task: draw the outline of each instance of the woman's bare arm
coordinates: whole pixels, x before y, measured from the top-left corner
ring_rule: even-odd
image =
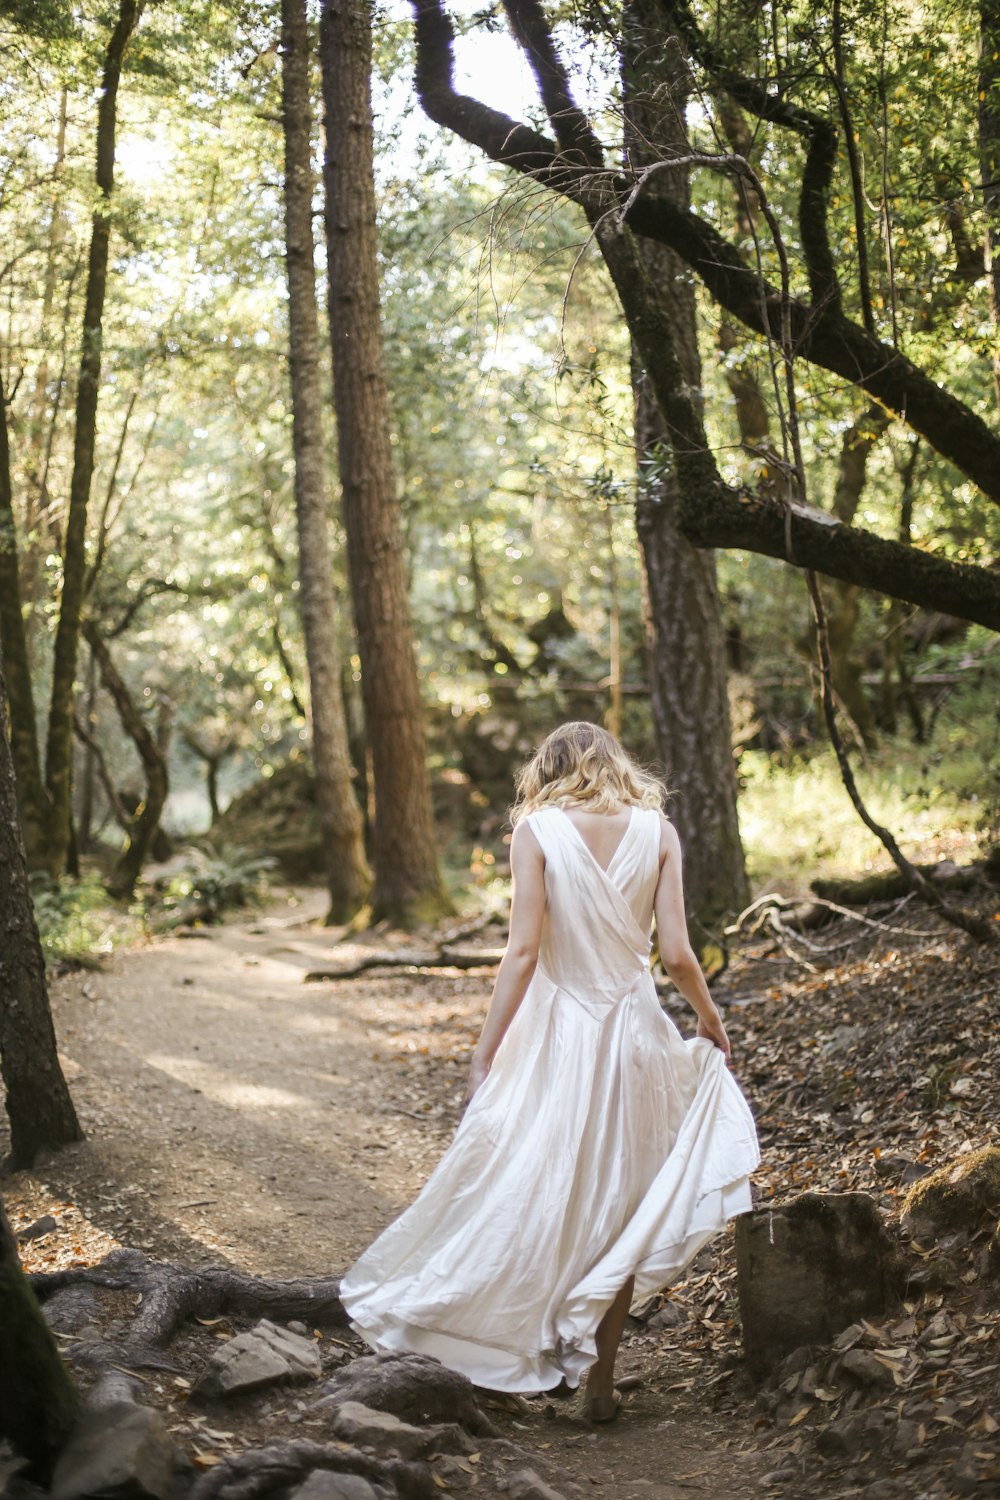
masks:
[[[699,963],[688,937],[683,892],[680,842],[676,831],[665,817],[661,817],[660,875],[654,898],[654,909],[661,962],[668,976],[698,1016],[697,1034],[710,1040],[723,1051],[728,1062],[730,1055],[730,1046],[720,1012],[712,999]]]
[[[515,828],[511,843],[512,896],[508,943],[496,977],[489,1009],[471,1062],[466,1102],[470,1100],[487,1075],[497,1051],[523,999],[536,967],[546,900],[544,884],[544,857],[538,843],[527,824],[521,823]]]

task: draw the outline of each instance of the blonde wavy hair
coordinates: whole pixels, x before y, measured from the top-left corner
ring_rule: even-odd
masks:
[[[625,805],[662,809],[666,793],[661,782],[635,762],[614,736],[602,727],[586,721],[574,721],[562,725],[550,733],[518,773],[515,782],[515,801],[510,811],[510,819],[514,825],[531,813],[545,806],[583,805],[591,812],[611,812]]]

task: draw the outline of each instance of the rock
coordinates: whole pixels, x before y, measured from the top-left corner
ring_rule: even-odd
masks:
[[[837,1459],[853,1459],[880,1446],[892,1419],[878,1408],[844,1417],[831,1422],[816,1434],[816,1448],[824,1456]]]
[[[1000,1201],[1000,1148],[984,1147],[965,1154],[914,1183],[903,1200],[903,1224],[918,1238],[929,1236],[935,1238],[950,1230],[976,1231],[991,1211],[994,1218]]]
[[[111,1370],[101,1375],[87,1394],[86,1403],[88,1408],[95,1411],[122,1404],[137,1404],[141,1391],[141,1385],[139,1381],[118,1370]]]
[[[794,1349],[782,1360],[777,1372],[776,1379],[780,1382],[809,1368],[815,1358],[816,1352],[810,1345],[803,1345]]]
[[[668,1301],[648,1319],[647,1326],[650,1330],[664,1330],[687,1324],[690,1320],[686,1312],[675,1303]]]
[[[19,1244],[24,1244],[58,1230],[58,1223],[52,1215],[45,1215],[17,1233],[17,1240]]]
[[[206,1367],[191,1394],[198,1397],[228,1396],[253,1390],[274,1381],[315,1379],[321,1374],[320,1354],[314,1342],[262,1319],[255,1328],[228,1341],[212,1354]]]
[[[838,1373],[845,1375],[863,1388],[876,1389],[894,1388],[894,1381],[891,1371],[868,1350],[853,1348],[844,1354],[838,1364]]]
[[[426,1427],[417,1427],[402,1421],[394,1415],[368,1407],[359,1402],[349,1401],[333,1408],[332,1429],[337,1437],[358,1447],[371,1447],[380,1452],[395,1452],[404,1460],[423,1458],[437,1452],[459,1452],[474,1451],[473,1446],[456,1424],[442,1424]]]
[[[902,1456],[907,1454],[920,1446],[920,1425],[916,1420],[904,1418],[897,1423],[892,1442],[892,1449],[894,1454]]]
[[[949,1256],[942,1255],[927,1258],[907,1275],[907,1288],[919,1288],[925,1291],[940,1291],[949,1289],[957,1285],[961,1276],[961,1268]]]
[[[388,1411],[406,1421],[424,1424],[430,1422],[458,1422],[469,1432],[480,1437],[497,1437],[496,1429],[477,1405],[472,1384],[465,1376],[447,1369],[432,1357],[412,1354],[376,1354],[354,1359],[330,1376],[322,1387],[325,1396],[317,1404],[317,1409],[353,1401],[380,1411]]]
[[[117,1402],[85,1413],[60,1456],[52,1478],[51,1500],[74,1500],[86,1496],[119,1497],[128,1500],[150,1497],[154,1500],[169,1500],[176,1457],[174,1447],[161,1415],[149,1408],[126,1402]]]
[[[394,1492],[382,1486],[374,1485],[362,1476],[318,1469],[312,1471],[303,1483],[290,1493],[289,1500],[390,1500]]]
[[[861,1492],[862,1500],[892,1500],[901,1493],[893,1481],[889,1479],[879,1479],[870,1484]]]
[[[11,1481],[21,1472],[28,1468],[28,1460],[18,1455],[6,1441],[0,1439],[0,1496],[6,1495]]]
[[[507,1477],[503,1487],[506,1493],[511,1496],[511,1500],[562,1500],[562,1496],[542,1480],[534,1470],[524,1468]]]
[[[742,1317],[744,1347],[750,1372],[756,1379],[766,1376],[792,1351],[804,1345],[828,1343],[841,1329],[862,1317],[879,1317],[898,1301],[899,1268],[893,1245],[873,1200],[865,1193],[818,1195],[809,1192],[781,1206],[754,1210],[736,1218],[737,1283]]]

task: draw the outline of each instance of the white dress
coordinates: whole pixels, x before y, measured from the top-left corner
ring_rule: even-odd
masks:
[[[359,1259],[342,1282],[340,1295],[355,1328],[376,1348],[428,1353],[487,1389],[529,1392],[577,1382],[596,1357],[595,1329],[618,1290],[634,1272],[636,1304],[673,1280],[730,1217],[751,1207],[748,1177],[760,1159],[753,1118],[718,1048],[706,1039],[684,1040],[660,1006],[649,970],[653,900],[658,877],[659,814],[634,807],[627,829],[606,871],[599,865],[566,813],[552,806],[525,819],[544,853],[547,906],[536,972],[492,1065],[444,1155],[416,1200]]]

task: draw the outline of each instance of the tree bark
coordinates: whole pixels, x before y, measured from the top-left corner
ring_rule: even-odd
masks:
[[[47,1482],[55,1460],[76,1422],[80,1410],[79,1396],[20,1264],[15,1238],[0,1202],[0,1306],[4,1311],[0,1323],[0,1435],[33,1464],[33,1478]]]
[[[83,623],[83,631],[98,666],[103,686],[113,700],[123,728],[134,744],[141,760],[146,782],[146,794],[128,825],[125,846],[107,882],[108,892],[120,900],[131,898],[157,832],[168,791],[168,777],[165,758],[155,737],[146,724],[94,623],[88,620]]]
[[[439,870],[433,826],[425,738],[390,441],[390,425],[380,318],[370,92],[371,18],[368,0],[323,0],[320,41],[326,123],[325,178],[330,324],[343,513],[375,789],[372,914],[406,926],[449,909]]]
[[[60,253],[67,237],[68,221],[63,204],[68,108],[68,89],[61,89],[54,161],[52,167],[53,188],[45,254],[45,266],[39,326],[42,349],[35,375],[30,407],[24,467],[27,483],[24,524],[25,548],[22,571],[22,603],[27,606],[36,603],[39,584],[41,559],[51,546],[51,521],[47,483],[48,453],[51,443],[46,433],[46,417],[53,421],[49,392],[49,341],[58,280]]]
[[[364,825],[356,795],[340,681],[341,669],[325,474],[314,241],[312,223],[313,177],[311,158],[310,50],[305,0],[282,0],[282,108],[285,160],[286,259],[289,296],[289,326],[296,509],[299,550],[299,600],[308,661],[313,759],[329,901],[328,923],[348,922],[364,904],[372,885],[364,845]]]
[[[46,866],[55,877],[65,869],[70,840],[75,679],[86,575],[87,518],[95,458],[96,424],[102,357],[102,324],[107,282],[116,137],[117,95],[124,52],[143,11],[144,0],[119,0],[117,19],[105,53],[98,111],[96,150],[96,183],[98,200],[93,214],[87,276],[80,369],[77,390],[73,459],[63,553],[63,571],[59,615],[54,650],[46,758],[46,783],[50,798],[45,854]]]
[[[996,0],[980,0],[980,63],[978,83],[978,99],[979,153],[983,179],[985,216],[984,237],[985,267],[989,282],[989,298],[993,336],[992,362],[996,400],[1000,408],[1000,3]]]
[[[17,534],[13,506],[6,396],[0,383],[0,639],[7,675],[7,701],[0,695],[0,714],[5,716],[9,705],[11,750],[16,774],[18,811],[29,864],[33,866],[39,859],[44,839],[46,804],[37,737],[33,689],[22,608]]]
[[[10,1125],[13,1166],[29,1167],[41,1148],[54,1149],[83,1137],[60,1065],[45,980],[44,961],[29,891],[25,855],[18,824],[14,773],[4,715],[0,713],[0,1067],[6,1092],[6,1108]],[[5,691],[3,668],[0,660],[0,701]]]
[[[689,911],[701,928],[708,928],[725,912],[745,907],[748,891],[736,806],[736,780],[728,699],[725,642],[713,551],[694,548],[679,529],[680,491],[668,425],[633,344],[636,455],[639,474],[637,527],[645,568],[651,697],[658,752],[677,800],[669,807],[684,849],[685,887]],[[650,150],[679,155],[685,147],[686,76],[682,52],[658,29],[654,36],[640,4],[631,3],[625,11],[623,27],[623,89],[627,157],[636,170],[647,164]],[[680,379],[692,393],[702,391],[694,289],[689,272],[672,251],[646,240],[636,248],[674,332]],[[678,171],[665,188],[683,208],[689,201],[688,176]]]

